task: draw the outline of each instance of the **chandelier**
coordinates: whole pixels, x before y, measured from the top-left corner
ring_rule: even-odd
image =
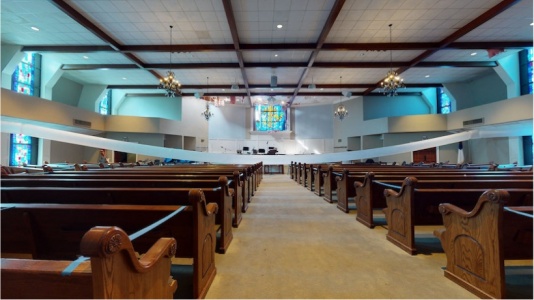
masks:
[[[206,103],[206,107],[205,111],[202,112],[201,115],[204,116],[205,120],[208,121],[209,121],[209,120],[213,115],[213,114],[210,110],[209,103]]]
[[[401,88],[405,88],[403,80],[396,71],[392,70],[392,50],[390,50],[390,69],[387,74],[384,80],[380,83],[383,94],[389,97],[396,96],[397,94],[397,89]],[[390,44],[392,44],[392,24],[389,24],[390,30]]]
[[[160,79],[160,83],[158,87],[160,89],[165,89],[165,97],[175,97],[176,95],[181,96],[181,85],[179,81],[175,77],[175,73],[171,70],[172,66],[172,50],[170,49],[169,59],[170,63],[169,64],[169,70],[164,78]],[[170,47],[172,47],[172,30],[174,26],[170,25]]]
[[[217,107],[224,106],[227,101],[225,98],[217,96],[209,96],[209,77],[207,77],[206,96],[203,97],[203,99],[209,103],[211,103],[215,106]]]
[[[348,111],[342,104],[342,96],[340,96],[340,101],[339,105],[334,112],[334,116],[340,118],[338,119],[342,120],[348,115]],[[340,90],[341,88],[341,82],[342,76],[340,76]],[[340,91],[341,93],[341,95],[343,95],[342,91]]]

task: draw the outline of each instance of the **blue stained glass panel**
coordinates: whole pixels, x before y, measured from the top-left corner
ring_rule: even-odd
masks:
[[[286,129],[286,109],[281,105],[255,105],[255,131],[282,131]]]
[[[442,88],[439,88],[440,96],[440,106],[441,114],[449,114],[451,111],[451,101],[447,94],[444,92]]]
[[[35,69],[35,53],[26,53],[24,57],[21,62],[17,66],[12,76],[12,90],[21,93],[29,95],[34,95]]]
[[[14,165],[18,166],[30,163],[32,155],[32,138],[29,136],[21,134],[12,134],[12,143],[10,159],[10,165]]]

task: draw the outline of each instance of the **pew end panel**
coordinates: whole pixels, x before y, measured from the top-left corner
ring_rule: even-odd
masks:
[[[414,216],[414,209],[412,199],[414,198],[415,186],[418,180],[414,177],[406,177],[399,193],[391,189],[384,189],[384,195],[386,199],[387,207],[383,209],[386,221],[388,225],[388,229],[386,237],[391,242],[408,253],[412,255],[416,254],[415,244],[413,220]]]
[[[356,220],[369,228],[374,228],[375,226],[373,218],[373,199],[371,189],[372,182],[374,177],[374,173],[370,172],[367,173],[362,182],[356,181],[354,182],[355,196],[355,201],[357,209]]]
[[[481,195],[473,210],[469,212],[449,203],[443,203],[438,207],[443,218],[444,228],[435,231],[434,235],[439,238],[446,255],[447,261],[444,276],[481,298],[497,298],[501,299],[506,297],[505,271],[504,260],[509,259],[532,259],[532,219],[512,212],[504,211],[504,206],[508,201],[511,195],[505,190],[488,190]],[[532,214],[532,207],[527,208]]]
[[[91,262],[83,262],[68,275],[61,274],[71,262],[65,261],[32,260],[24,259],[2,259],[2,296],[17,298],[99,298],[103,299],[118,298],[163,298],[172,299],[178,283],[170,276],[171,258],[176,250],[176,241],[172,238],[160,238],[146,253],[142,258],[138,259],[130,239],[124,231],[117,227],[94,227],[83,236],[81,243],[81,254],[90,258]]]

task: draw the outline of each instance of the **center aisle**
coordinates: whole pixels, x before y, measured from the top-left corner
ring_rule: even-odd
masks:
[[[369,229],[355,220],[355,211],[346,214],[294,181],[287,175],[264,175],[262,183],[252,200],[239,228],[233,230],[234,238],[226,254],[216,254],[217,275],[206,297],[211,299],[232,298],[468,298],[478,299],[474,295],[444,277],[441,267],[447,264],[443,252],[421,254],[414,256],[409,255],[386,240],[386,230],[378,225],[375,229]]]

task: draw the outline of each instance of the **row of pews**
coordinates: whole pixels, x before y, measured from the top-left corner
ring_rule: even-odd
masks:
[[[506,298],[506,292],[504,260],[532,260],[532,236],[533,222],[532,217],[533,177],[532,168],[525,168],[509,170],[479,166],[471,168],[449,167],[432,167],[425,165],[396,166],[379,164],[308,164],[292,162],[290,168],[290,178],[330,203],[335,203],[340,210],[346,213],[356,209],[356,221],[371,229],[377,225],[374,215],[380,211],[384,214],[387,227],[386,239],[413,256],[417,251],[415,237],[417,226],[424,225],[444,226],[433,233],[441,243],[447,259],[444,275],[476,295],[485,298]]]
[[[230,248],[233,237],[232,230],[238,227],[262,179],[263,167],[262,163],[247,165],[179,165],[171,166],[139,165],[120,168],[62,168],[58,170],[44,166],[45,171],[13,172],[3,170],[1,184],[1,238],[2,248],[1,271],[1,295],[6,298],[204,298],[216,275],[215,253],[223,254]],[[80,255],[90,260],[78,262]],[[66,276],[66,267],[72,264]]]

